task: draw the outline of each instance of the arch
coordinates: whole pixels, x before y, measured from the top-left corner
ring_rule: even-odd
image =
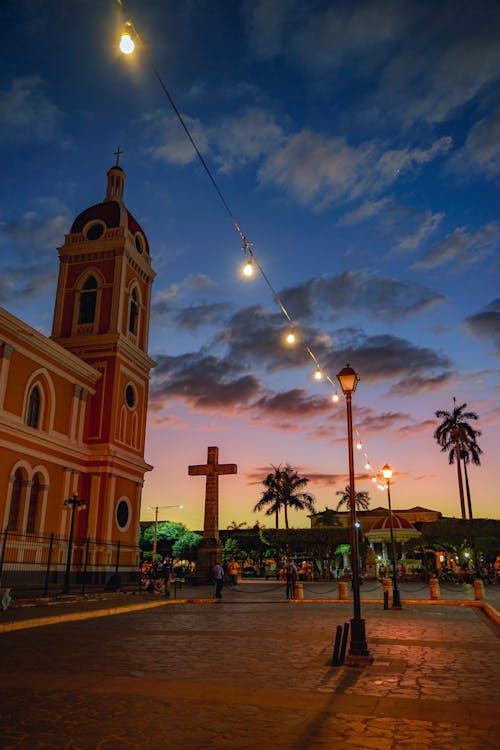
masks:
[[[140,294],[137,285],[134,284],[131,288],[129,294],[129,305],[128,328],[128,332],[134,336],[137,336],[139,327],[140,307]]]
[[[45,368],[40,368],[31,374],[25,388],[23,414],[25,423],[30,427],[48,432],[52,431],[55,413],[55,407],[56,399],[55,388],[51,376]],[[35,406],[38,410],[36,416],[33,410]],[[36,426],[32,421],[37,415]]]
[[[38,430],[41,410],[41,396],[39,384],[35,384],[30,391],[28,398],[28,405],[26,417],[26,424],[31,427],[32,427]]]
[[[9,530],[19,531],[22,523],[23,512],[22,514],[27,484],[27,472],[25,466],[18,466],[13,470],[12,479],[10,483],[10,496],[7,503],[8,513],[6,527]]]
[[[35,533],[37,526],[37,522],[40,516],[41,504],[41,498],[43,489],[42,476],[37,471],[32,478],[28,501],[28,509],[26,525],[26,531],[29,533]]]
[[[101,299],[101,294],[104,282],[101,272],[94,268],[87,268],[85,271],[78,279],[75,286],[75,300],[73,316],[73,333],[84,334],[94,333],[97,330],[99,318]]]

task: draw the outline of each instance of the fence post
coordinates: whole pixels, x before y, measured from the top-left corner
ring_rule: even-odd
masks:
[[[89,537],[87,537],[86,542],[86,547],[84,565],[83,573],[82,588],[82,595],[86,594],[85,593],[85,586],[86,582],[87,572],[89,553]]]
[[[3,533],[4,537],[3,539],[1,555],[0,560],[0,576],[2,575],[3,565],[5,552],[7,537],[8,531],[6,528]]]
[[[47,596],[49,583],[50,569],[52,554],[54,535],[54,533],[51,533],[50,538],[48,555],[46,573],[45,577],[44,592],[44,596]]]
[[[119,565],[120,549],[120,541],[118,541],[117,546],[116,562],[115,569],[115,574],[118,574]]]

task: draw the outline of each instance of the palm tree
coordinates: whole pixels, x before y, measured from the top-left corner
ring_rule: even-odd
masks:
[[[478,420],[477,413],[464,411],[467,406],[466,402],[460,406],[456,406],[456,400],[453,396],[453,403],[454,407],[452,412],[441,410],[435,412],[435,416],[443,420],[434,433],[434,437],[443,452],[449,452],[449,464],[456,463],[462,519],[466,519],[466,515],[463,484],[461,464],[464,452],[469,453],[473,463],[480,465],[479,455],[482,452],[477,443],[476,438],[480,436],[481,432],[475,429],[469,424],[469,420]],[[472,518],[471,506],[469,508],[470,517]]]
[[[357,510],[368,510],[370,501],[368,491],[355,491],[355,506]],[[344,489],[336,492],[337,495],[341,495],[341,497],[337,504],[336,510],[339,511],[344,504],[349,511],[351,505],[350,492],[350,485],[347,485]]]
[[[267,506],[266,515],[275,515],[277,529],[279,525],[279,513],[283,508],[285,519],[285,528],[289,529],[288,516],[288,507],[298,510],[307,510],[314,512],[314,497],[306,492],[297,492],[298,488],[305,487],[308,482],[308,478],[302,477],[288,464],[283,468],[272,465],[273,471],[263,481],[265,489],[260,500],[254,507],[254,512],[261,511]]]
[[[462,448],[460,455],[463,462],[465,480],[465,484],[469,516],[472,521],[473,518],[472,507],[468,473],[467,467],[471,460],[476,465],[480,465],[480,460],[479,456],[482,452],[482,451],[476,442],[468,447],[468,449]]]
[[[243,528],[248,525],[246,524],[248,523],[244,522],[239,523],[234,520],[228,524],[226,528],[229,530],[238,530]]]

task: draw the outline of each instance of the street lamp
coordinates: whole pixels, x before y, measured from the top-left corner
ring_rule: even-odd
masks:
[[[157,543],[157,534],[158,516],[158,512],[160,509],[175,508],[183,508],[182,504],[177,505],[157,506],[148,506],[148,510],[155,510],[154,534],[153,543],[152,560],[153,565],[156,561]]]
[[[87,509],[86,501],[78,498],[76,493],[72,497],[65,500],[63,506],[66,511],[69,507],[71,509],[70,530],[69,535],[66,566],[62,594],[70,594],[70,583],[71,563],[73,542],[74,526],[75,514],[76,510],[81,511]]]
[[[396,564],[396,552],[394,532],[393,514],[392,509],[390,491],[390,482],[393,472],[392,468],[387,463],[382,469],[382,473],[386,481],[388,497],[389,516],[392,560],[393,578],[393,601],[392,608],[401,609],[400,593],[398,588]]]
[[[358,531],[356,527],[355,491],[354,470],[353,440],[352,417],[352,395],[355,391],[359,378],[358,374],[348,365],[336,375],[346,399],[347,414],[349,472],[350,506],[352,587],[354,616],[351,620],[351,627],[350,631],[351,637],[348,655],[346,659],[347,665],[358,666],[371,664],[373,660],[368,649],[365,634],[365,624],[361,616],[358,547]]]

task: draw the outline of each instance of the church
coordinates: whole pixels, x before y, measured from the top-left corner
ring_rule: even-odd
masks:
[[[115,165],[108,170],[105,200],[84,210],[75,219],[59,250],[59,270],[51,336],[47,337],[0,307],[0,512],[3,536],[2,562],[33,563],[45,552],[42,540],[92,539],[93,564],[109,570],[116,563],[111,550],[121,547],[120,569],[136,570],[140,505],[145,473],[153,468],[144,459],[149,377],[155,363],[148,355],[148,339],[153,272],[148,241],[141,227],[126,207],[123,198],[126,175],[119,165],[119,151]],[[57,564],[63,564],[67,546],[60,545],[55,554]]]

